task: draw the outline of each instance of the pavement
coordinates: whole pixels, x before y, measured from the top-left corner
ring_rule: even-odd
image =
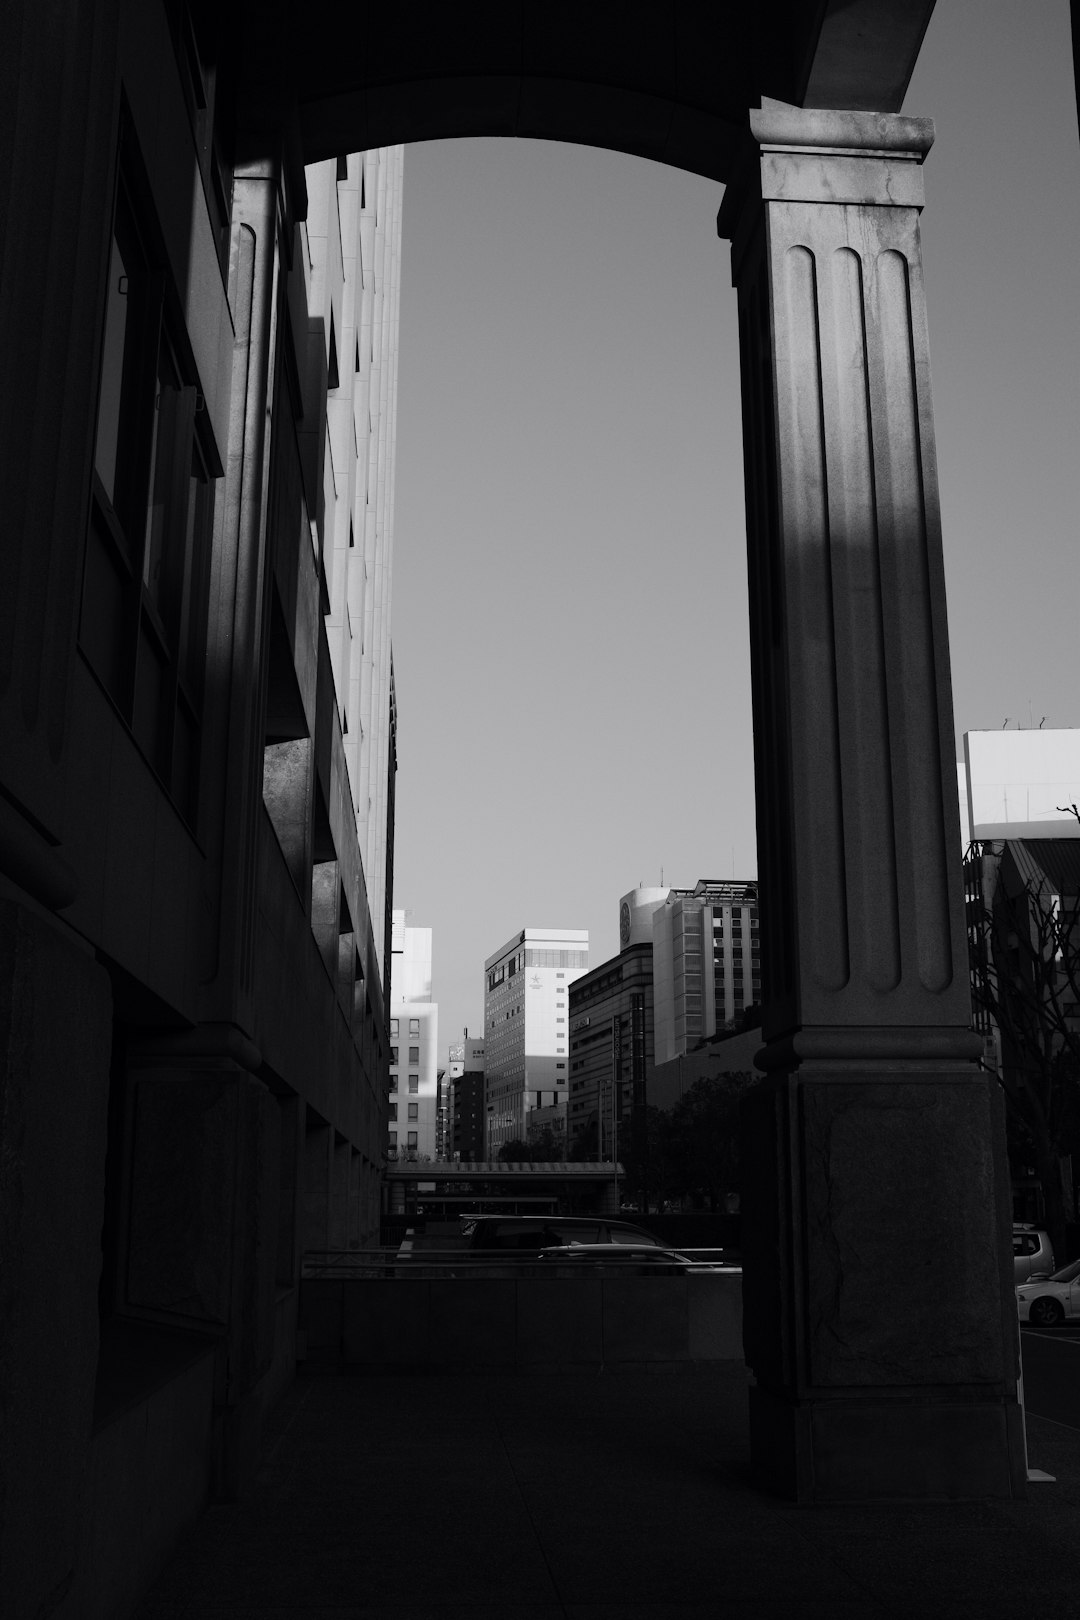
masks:
[[[937,1620],[1080,1620],[1080,1429],[1028,1414],[1029,1462],[1056,1480],[1032,1485],[1027,1501],[888,1508],[797,1508],[758,1492],[749,1480],[745,1370],[728,1363],[678,1371],[366,1375],[302,1374],[269,1419],[257,1487],[246,1502],[209,1508],[135,1613],[145,1620],[502,1620],[822,1620]]]

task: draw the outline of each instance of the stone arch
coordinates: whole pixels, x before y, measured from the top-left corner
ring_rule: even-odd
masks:
[[[284,6],[247,89],[254,107],[273,107],[306,161],[344,149],[451,136],[520,135],[603,146],[674,165],[728,184],[717,227],[729,241],[740,304],[756,762],[765,972],[764,1081],[752,1095],[746,1118],[745,1346],[753,1372],[752,1446],[759,1479],[800,1500],[1022,1494],[1025,1471],[1010,1337],[1015,1308],[1000,1260],[1007,1248],[1008,1190],[994,1085],[976,1069],[980,1043],[972,1036],[956,811],[943,573],[920,254],[921,166],[934,137],[931,121],[898,115],[932,5],[873,0],[726,8],[657,3],[595,11],[528,1],[455,15],[416,6],[363,17],[353,50],[326,60],[322,40],[350,37],[344,0],[315,0],[301,9]],[[949,1262],[936,1268],[934,1249],[945,1233]]]

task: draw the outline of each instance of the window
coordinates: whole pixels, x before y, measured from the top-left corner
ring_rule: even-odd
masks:
[[[397,1103],[392,1101],[389,1105],[389,1120],[396,1122],[398,1116],[397,1113]]]
[[[397,1134],[396,1130],[390,1130],[388,1134],[388,1146],[392,1149],[396,1149],[397,1145]]]
[[[392,1072],[389,1077],[389,1089],[391,1093],[396,1093],[398,1090],[398,1075]]]
[[[93,485],[79,629],[80,647],[180,812],[190,824],[195,820],[203,692],[203,666],[216,453],[206,425],[178,298],[163,269],[164,252],[156,247],[153,222],[140,216],[133,200],[135,157],[128,134],[123,139],[109,263],[94,454]]]
[[[390,1020],[390,1031],[391,1037],[398,1037],[399,1033],[399,1020],[395,1018]]]
[[[420,1059],[420,1054],[419,1045],[409,1046],[409,1054],[408,1061],[411,1063],[418,1063]]]
[[[565,1070],[566,1066],[565,1063],[556,1062],[556,1070]]]
[[[410,1018],[409,1023],[409,1032],[410,1036],[415,1035],[419,1035],[420,1031],[420,1022],[418,1018]]]
[[[409,1121],[418,1121],[418,1103],[411,1101],[408,1105],[408,1117]]]
[[[410,1093],[417,1093],[419,1077],[417,1073],[410,1073],[408,1077],[408,1089]]]
[[[407,1134],[407,1146],[411,1149],[416,1149],[418,1144],[418,1133],[415,1131],[409,1131]]]
[[[399,1049],[397,1045],[392,1045],[390,1049],[390,1065],[396,1065],[399,1060]]]

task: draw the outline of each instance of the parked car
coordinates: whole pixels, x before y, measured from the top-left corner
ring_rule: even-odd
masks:
[[[1076,1260],[1046,1279],[1032,1280],[1017,1286],[1016,1291],[1020,1321],[1044,1328],[1058,1325],[1066,1320],[1080,1317],[1080,1260]]]
[[[593,1244],[631,1244],[657,1246],[661,1241],[644,1229],[625,1221],[599,1216],[480,1216],[466,1233],[469,1249],[487,1252],[539,1253],[542,1249],[574,1243]]]
[[[1054,1272],[1055,1266],[1053,1250],[1047,1233],[1031,1224],[1023,1223],[1013,1223],[1014,1284],[1020,1284],[1035,1275],[1048,1277]]]
[[[568,1267],[573,1270],[590,1269],[644,1270],[651,1274],[682,1274],[689,1271],[737,1271],[741,1268],[696,1259],[677,1251],[654,1244],[609,1242],[605,1243],[575,1243],[544,1248],[538,1256],[539,1261],[549,1266]]]

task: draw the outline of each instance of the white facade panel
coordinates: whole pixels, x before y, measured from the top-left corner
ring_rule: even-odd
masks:
[[[972,731],[964,735],[968,839],[1080,837],[1080,824],[1067,807],[1080,803],[1080,728]]]

